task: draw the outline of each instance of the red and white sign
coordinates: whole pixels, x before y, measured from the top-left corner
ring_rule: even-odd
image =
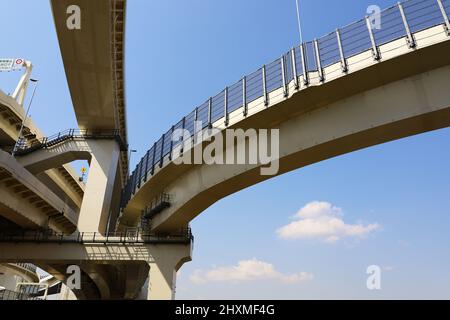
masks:
[[[21,58],[11,59],[1,59],[0,57],[0,72],[6,72],[18,70],[24,67],[25,61],[25,60]]]

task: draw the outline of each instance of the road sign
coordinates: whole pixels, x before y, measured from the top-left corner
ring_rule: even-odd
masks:
[[[14,59],[0,59],[0,72],[3,71],[11,71],[14,63]]]
[[[20,69],[24,66],[25,60],[21,58],[11,59],[1,59],[0,57],[0,72],[7,72],[16,70]]]
[[[82,166],[81,171],[83,174],[86,173],[87,170],[84,166],[83,168]]]

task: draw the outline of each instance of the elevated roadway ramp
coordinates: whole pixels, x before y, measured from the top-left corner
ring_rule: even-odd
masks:
[[[0,214],[25,229],[36,229],[49,227],[61,232],[72,233],[76,228],[78,221],[78,212],[70,207],[32,174],[28,171],[10,155],[4,151],[0,151]]]
[[[226,97],[233,85],[222,91],[217,108],[222,115],[210,125],[221,130],[228,128],[272,128],[280,130],[279,169],[277,175],[346,153],[412,135],[449,126],[450,120],[450,39],[447,27],[435,1],[425,0],[426,4],[431,4],[437,21],[406,36],[401,34],[380,45],[371,46],[369,39],[366,49],[347,57],[343,51],[340,59],[338,49],[336,62],[314,69],[302,69],[302,63],[292,63],[288,68],[296,68],[288,73],[281,67],[294,56],[302,60],[301,49],[293,50],[280,60],[270,64],[280,71],[276,79],[281,87],[274,86],[269,91],[267,69],[264,67],[257,72],[267,81],[260,81],[262,96],[240,105],[228,113]],[[141,217],[162,195],[168,195],[171,200],[167,208],[150,216],[152,228],[160,232],[175,230],[187,224],[209,206],[228,195],[272,177],[260,173],[261,164],[233,165],[214,164],[210,165],[177,165],[172,161],[175,156],[168,147],[162,153],[158,147],[158,154],[155,161],[151,161],[152,150],[141,160],[124,190],[122,224],[126,226],[136,225]],[[398,7],[392,7],[389,12],[398,13]],[[191,142],[190,137],[183,143],[188,146]],[[161,141],[169,141],[164,134]],[[399,25],[404,26],[400,16]],[[190,151],[185,145],[183,151]],[[298,78],[291,76],[297,74]]]
[[[67,198],[72,206],[80,208],[84,192],[84,184],[80,183],[76,174],[70,164],[64,164],[60,166],[49,168],[49,170],[40,173],[36,175],[38,179],[48,187],[61,198]],[[0,89],[0,150],[11,152],[16,141],[18,141],[21,124],[25,117],[25,111],[14,98],[5,94]],[[43,133],[34,123],[31,118],[27,118],[24,123],[23,133],[22,135],[27,143],[35,143],[44,137]]]
[[[66,282],[68,277],[67,266],[76,265],[81,268],[81,289],[73,290],[78,299],[137,299],[148,277],[147,299],[174,299],[176,273],[183,264],[191,260],[192,256],[192,236],[190,232],[164,237],[158,237],[133,231],[129,233],[121,233],[111,234],[105,237],[97,233],[78,233],[70,236],[48,235],[36,233],[20,234],[14,237],[5,237],[0,234],[0,263],[21,262],[33,263],[46,271],[60,281]],[[39,238],[39,243],[33,240]]]
[[[123,140],[127,141],[124,78],[124,52],[126,1],[122,0],[52,0],[51,5],[62,57],[76,118],[80,129],[99,130],[118,130]],[[81,27],[78,31],[67,28],[68,8],[74,5],[79,6],[81,15]],[[120,158],[121,182],[126,180],[128,173],[128,158],[127,151],[122,151]]]

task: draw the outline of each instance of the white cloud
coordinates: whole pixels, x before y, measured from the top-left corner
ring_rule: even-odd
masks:
[[[309,203],[299,210],[294,217],[294,221],[278,229],[277,233],[280,238],[286,239],[317,238],[329,243],[334,243],[345,237],[352,237],[361,238],[376,230],[380,227],[378,223],[374,223],[366,225],[360,224],[348,224],[343,221],[342,216],[342,209],[335,206],[327,202],[314,201]]]
[[[274,280],[286,283],[291,284],[313,279],[312,273],[302,272],[291,274],[284,274],[276,270],[272,264],[255,259],[239,261],[237,265],[233,266],[229,266],[217,267],[209,271],[205,272],[202,270],[197,270],[191,275],[190,280],[194,283],[201,284],[209,282],[247,281],[262,280]]]

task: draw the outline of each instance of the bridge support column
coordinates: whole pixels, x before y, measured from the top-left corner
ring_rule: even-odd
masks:
[[[164,248],[164,250],[156,251],[154,256],[154,261],[149,262],[150,269],[149,272],[148,291],[147,300],[175,300],[176,276],[177,272],[185,262],[191,261],[192,248],[190,244],[182,244],[178,245],[174,244]]]
[[[119,179],[115,179],[118,170],[120,151],[118,143],[114,140],[86,140],[91,153],[91,158],[89,172],[85,191],[79,215],[78,228],[79,232],[96,232],[105,233],[109,216],[116,216],[115,208],[110,204],[115,202],[113,199],[120,196],[113,193],[121,188],[115,188],[115,183],[120,183]]]

